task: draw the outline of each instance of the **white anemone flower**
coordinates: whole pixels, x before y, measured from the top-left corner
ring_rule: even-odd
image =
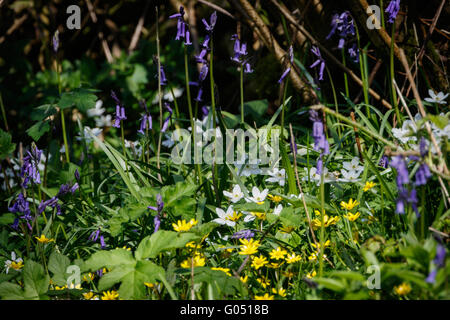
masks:
[[[364,170],[364,166],[361,166],[358,157],[354,157],[350,162],[343,162],[343,168],[348,171],[354,171],[359,172],[358,176]]]
[[[104,129],[96,128],[91,129],[90,127],[86,126],[85,125],[83,135],[79,134],[76,138],[79,142],[80,141],[84,139],[88,145],[93,139],[90,134],[91,133],[95,136],[96,136],[100,135],[103,130]]]
[[[100,117],[95,118],[96,126],[99,127],[111,127],[112,125],[112,116],[109,114],[105,116],[104,115],[98,116]]]
[[[247,202],[251,202],[260,203],[264,202],[264,201],[267,196],[269,191],[268,189],[264,189],[263,191],[260,191],[255,185],[252,189],[252,197],[250,197],[246,198]]]
[[[244,220],[245,223],[250,222],[254,220],[255,220],[256,216],[253,214],[249,212],[245,212],[244,210],[243,214],[245,215]]]
[[[283,206],[280,204],[276,207],[275,208],[273,212],[273,214],[279,216],[282,210],[283,210]]]
[[[103,102],[102,100],[98,100],[96,103],[95,108],[89,109],[88,108],[87,113],[88,117],[92,118],[93,117],[97,117],[103,115],[103,113],[106,111],[104,110],[106,109],[102,108]]]
[[[444,95],[444,93],[442,92],[437,93],[439,94],[435,94],[433,90],[429,89],[428,94],[429,92],[430,97],[425,98],[424,100],[431,103],[443,104],[447,104],[446,103],[445,99],[447,98],[449,94],[448,93]]]
[[[280,186],[284,186],[285,184],[285,169],[283,169],[279,170],[278,168],[274,168],[273,170],[268,171],[268,173],[271,177],[266,179],[265,181],[268,182],[278,183]]]
[[[360,180],[359,177],[361,173],[360,171],[352,170],[348,170],[342,169],[341,172],[343,178],[339,179],[340,182],[356,182]]]
[[[231,227],[235,227],[233,226],[237,223],[229,219],[233,216],[234,212],[234,210],[232,206],[229,206],[226,212],[220,208],[216,208],[216,212],[219,217],[215,219],[212,221],[222,225],[227,225]]]
[[[230,199],[231,202],[235,203],[241,200],[244,196],[243,192],[242,192],[240,187],[237,183],[233,188],[233,189],[231,193],[225,190],[223,192],[224,196],[225,196]]]
[[[5,263],[6,273],[8,273],[10,268],[12,268],[18,271],[20,271],[23,266],[23,259],[21,258],[17,258],[15,251],[11,252],[11,260],[6,260]]]

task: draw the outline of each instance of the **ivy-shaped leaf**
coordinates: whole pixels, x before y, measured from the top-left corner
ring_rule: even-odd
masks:
[[[26,131],[29,136],[34,140],[37,142],[44,134],[50,130],[50,126],[48,122],[46,121],[40,121],[36,123]]]

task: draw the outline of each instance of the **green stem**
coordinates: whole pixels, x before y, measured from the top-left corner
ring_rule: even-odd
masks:
[[[1,92],[0,93],[0,105],[2,113],[2,116],[3,118],[6,131],[9,131],[9,127],[8,126],[6,114]]]
[[[390,69],[391,85],[390,83],[391,88],[393,104],[395,109],[398,124],[402,124],[402,118],[401,118],[398,106],[397,99],[397,95],[393,82],[395,80],[394,61],[394,54],[395,28],[395,24],[396,23],[392,24],[391,44],[390,51]]]
[[[325,212],[324,207],[324,171],[322,167],[321,178],[320,190],[321,210],[321,221],[320,240],[319,261],[319,277],[322,277],[323,271],[323,263],[324,243],[325,230],[324,221]]]
[[[66,132],[65,120],[64,113],[64,109],[62,109],[60,110],[61,116],[61,120],[63,135],[63,140],[64,140],[66,161],[68,163],[70,163],[70,160],[68,142]]]
[[[347,74],[344,71],[344,79],[345,91],[346,97],[350,98],[349,97],[349,90]],[[345,50],[343,47],[341,50],[342,60],[342,64],[343,62],[344,67],[346,67]]]
[[[240,90],[241,108],[241,123],[243,126],[244,122],[244,100],[243,83],[243,65],[241,65],[240,70]]]
[[[280,138],[284,139],[284,131],[285,113],[285,107],[286,109],[285,103],[286,99],[287,91],[288,86],[289,78],[288,78],[285,83],[284,89],[283,92],[283,101],[281,113],[281,127],[282,133],[281,131],[282,137]]]

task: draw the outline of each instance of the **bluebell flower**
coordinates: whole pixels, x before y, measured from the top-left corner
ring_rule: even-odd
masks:
[[[231,237],[231,239],[249,239],[254,237],[255,235],[255,234],[252,230],[248,229],[245,229],[234,233]]]
[[[170,107],[170,106],[166,101],[165,106],[166,108],[169,112],[169,116],[165,119],[163,123],[163,127],[161,128],[161,132],[165,132],[167,130],[169,123],[170,120],[173,113],[173,111]]]
[[[294,59],[293,49],[292,44],[289,48],[288,52],[289,58],[289,63],[287,68],[286,68],[278,81],[279,85],[281,83],[290,72],[291,70],[291,66],[293,65]]]
[[[125,114],[125,109],[118,98],[114,91],[111,91],[111,96],[115,102],[116,104],[116,114],[115,123],[114,121],[113,127],[118,128],[120,128],[121,122],[122,121],[127,119],[127,118]]]
[[[161,195],[159,193],[156,197],[157,203],[156,207],[154,206],[148,206],[148,209],[152,210],[157,212],[157,213],[154,219],[154,223],[155,227],[154,229],[154,233],[158,231],[160,227],[161,221],[161,215],[164,207],[164,203]]]
[[[316,54],[317,60],[309,67],[312,68],[313,68],[317,66],[317,65],[321,65],[319,67],[319,79],[320,81],[323,80],[323,74],[325,67],[325,62],[321,55],[320,51],[318,47],[313,46],[311,50],[311,53],[312,51],[315,56]]]
[[[392,24],[395,20],[400,10],[400,0],[391,0],[386,9],[385,12],[389,14],[389,17],[388,22]]]
[[[348,11],[344,11],[343,13],[333,15],[331,24],[332,28],[330,32],[326,38],[327,40],[337,32],[340,39],[339,38],[338,48],[341,49],[345,46],[345,40],[350,36],[355,36],[355,28],[353,19]]]
[[[211,33],[212,33],[216,24],[217,20],[217,13],[215,10],[211,15],[209,25],[208,22],[207,23],[206,19],[202,19],[203,24],[204,24],[207,31]]]
[[[42,154],[42,150],[40,150],[36,147],[32,147],[31,153],[29,150],[23,160],[23,165],[21,169],[20,175],[24,180],[22,186],[26,189],[30,180],[32,180],[36,185],[41,183],[40,177],[40,173],[38,167]]]
[[[137,131],[140,133],[144,135],[145,135],[145,131],[143,131],[147,129],[150,130],[152,129],[152,118],[150,112],[149,112],[146,104],[145,101],[140,101],[139,104],[144,108],[144,112],[145,112],[141,119],[140,125],[140,129]]]

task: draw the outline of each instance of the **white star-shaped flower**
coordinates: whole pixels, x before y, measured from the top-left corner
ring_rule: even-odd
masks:
[[[230,199],[231,202],[235,203],[242,199],[244,196],[243,192],[242,192],[240,187],[237,183],[233,188],[232,192],[231,193],[225,190],[223,192],[224,196],[225,196]]]

